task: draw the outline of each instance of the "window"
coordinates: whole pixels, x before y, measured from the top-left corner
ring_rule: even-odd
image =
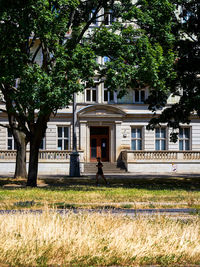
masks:
[[[104,15],[104,24],[107,26],[111,25],[114,21],[113,11],[108,9],[106,10],[105,8]]]
[[[58,150],[69,150],[69,127],[68,127],[61,126],[57,127],[58,145]]]
[[[46,149],[46,138],[44,137],[41,142],[39,149],[44,150]]]
[[[190,128],[180,128],[179,133],[179,150],[189,150],[190,148]]]
[[[8,128],[7,131],[7,149],[10,150],[16,150],[16,142],[14,141],[14,137],[13,137],[11,129]]]
[[[104,56],[103,59],[103,65],[107,64],[106,63],[110,61],[110,58],[106,56]]]
[[[155,149],[158,150],[166,150],[166,128],[156,128],[155,131]]]
[[[142,150],[142,129],[140,128],[132,128],[131,131],[131,149],[134,150]]]
[[[90,15],[90,19],[89,17],[90,20],[93,16],[96,10],[94,9],[93,9]],[[97,19],[95,18],[92,23],[92,25],[97,25]],[[97,15],[96,14],[96,16],[97,16]]]
[[[91,89],[86,89],[86,102],[97,102],[97,88],[89,88]]]
[[[107,88],[104,88],[103,101],[106,102],[115,102],[115,92],[111,91],[108,91]]]
[[[134,90],[134,103],[144,103],[145,99],[145,90]]]

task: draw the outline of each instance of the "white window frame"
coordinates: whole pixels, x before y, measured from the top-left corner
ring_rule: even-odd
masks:
[[[135,89],[133,92],[133,103],[139,104],[143,104],[147,97],[147,94],[146,89],[137,89],[139,90]],[[140,100],[136,101],[136,95],[135,97],[136,91],[138,91],[139,95],[139,99]],[[142,90],[144,93],[144,102],[142,99],[142,92],[141,94]]]
[[[180,138],[180,129],[179,132],[179,136],[178,134],[179,140],[179,151],[186,151],[191,150],[191,127],[181,127],[181,128],[183,131],[183,136],[184,137]],[[188,138],[186,137],[185,136],[185,130],[186,128],[189,132],[189,136]],[[180,141],[183,141],[183,149],[180,149]],[[186,143],[188,140],[189,147],[190,148],[186,149]]]
[[[114,91],[112,92],[108,91],[108,89],[104,87],[104,84],[103,86],[102,99],[104,103],[117,103],[117,93]],[[104,94],[107,90],[107,95],[108,97],[107,102],[104,98]],[[111,94],[113,93],[113,100],[111,100]]]
[[[143,127],[139,126],[133,126],[135,127],[131,127],[131,150],[136,151],[140,151],[143,150],[143,138],[144,140],[143,135]],[[132,141],[135,140],[136,142],[136,149],[134,150],[132,147]],[[136,137],[133,138],[132,135],[132,130],[135,129],[136,131]],[[142,131],[141,132],[141,137],[138,137],[138,130]],[[141,146],[139,149],[138,145],[139,147],[139,142],[137,141],[141,141]]]
[[[103,15],[103,22],[105,26],[109,26],[113,24],[112,23],[115,21],[115,18],[112,18],[113,14],[112,15],[113,11],[113,10],[110,9],[106,10],[104,8]],[[107,18],[106,18],[108,21],[107,25],[105,22],[105,10],[106,11],[110,12],[108,13],[110,14],[106,14]]]
[[[65,125],[57,125],[57,150],[63,151],[64,149],[65,151],[64,146],[64,141],[67,140],[68,140],[68,148],[67,146],[66,150],[70,150],[70,127]],[[64,134],[64,128],[68,128],[68,137],[65,137]],[[62,135],[60,138],[58,135],[58,128],[62,128]],[[62,145],[61,149],[59,148],[58,143],[59,140],[62,140]]]
[[[88,103],[97,103],[98,101],[98,86],[90,88],[86,88],[85,91],[85,102]],[[94,102],[93,97],[93,91],[96,91],[96,99]],[[87,100],[87,91],[90,91],[90,100]]]
[[[9,129],[11,131],[11,129],[9,128],[7,128],[7,150],[16,150],[16,144],[13,136],[12,133],[11,134],[12,136],[9,136]],[[9,148],[8,144],[8,140],[11,140],[11,148]]]
[[[161,149],[162,145],[161,146],[163,139],[165,142],[165,146],[164,151],[167,150],[168,144],[167,139],[168,141],[168,128],[163,126],[161,127],[157,127],[155,130],[155,151],[163,151],[163,149]],[[165,131],[165,137],[161,137],[161,132],[163,128]],[[160,136],[158,137],[156,137],[156,131],[157,129],[161,131],[159,131]],[[159,141],[159,149],[156,148],[156,141]]]

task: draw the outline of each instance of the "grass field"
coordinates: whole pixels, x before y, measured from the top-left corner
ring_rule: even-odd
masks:
[[[109,178],[110,185],[107,188],[102,181],[102,186],[98,187],[95,186],[95,180],[87,177],[82,177],[74,179],[67,177],[69,178],[45,179],[39,179],[38,182],[39,187],[33,189],[25,187],[26,181],[22,179],[15,180],[10,178],[0,178],[0,209],[20,208],[39,208],[45,206],[56,208],[85,207],[106,207],[133,208],[144,208],[191,207],[200,208],[200,180],[198,177],[192,178],[180,178],[176,177],[157,179],[159,178],[143,179],[132,179],[128,178],[124,179]]]
[[[123,216],[115,216],[99,214],[91,214],[85,213],[76,215],[72,213],[65,215],[59,215],[54,212],[50,212],[47,210],[42,214],[4,215],[0,215],[0,267],[2,262],[6,266],[107,266],[141,266],[145,265],[174,266],[190,266],[194,264],[200,265],[200,218],[194,218],[191,220],[174,220],[163,217],[138,217],[133,219]]]

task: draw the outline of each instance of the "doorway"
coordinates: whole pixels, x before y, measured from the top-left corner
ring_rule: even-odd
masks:
[[[96,158],[99,157],[101,158],[101,161],[106,162],[104,161],[109,161],[109,127],[90,127],[90,158],[91,162],[97,161],[96,160]]]

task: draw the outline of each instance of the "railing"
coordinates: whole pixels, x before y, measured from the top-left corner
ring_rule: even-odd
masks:
[[[3,150],[5,151],[0,151],[0,160],[15,160],[16,156],[16,151],[14,150]]]
[[[186,153],[186,150],[183,154],[183,158],[186,160],[200,160],[200,151],[195,151],[197,152],[193,151],[187,151]]]
[[[72,151],[67,151],[49,150],[43,150],[39,151],[39,162],[42,161],[51,161],[49,162],[56,161],[65,161],[63,162],[69,161],[70,157],[70,153],[71,155]],[[16,150],[3,150],[5,151],[0,151],[0,160],[3,161],[5,160],[8,161],[10,160],[13,161],[16,159],[16,154],[17,154]],[[80,159],[80,161],[83,161],[83,151],[79,151]],[[29,155],[30,153],[28,150],[26,153],[27,160],[29,159]]]
[[[127,151],[122,151],[122,155],[121,156],[122,160],[124,160],[128,162],[141,161],[162,161],[166,162],[177,161],[183,161],[200,160],[200,151],[137,151],[125,150]]]

